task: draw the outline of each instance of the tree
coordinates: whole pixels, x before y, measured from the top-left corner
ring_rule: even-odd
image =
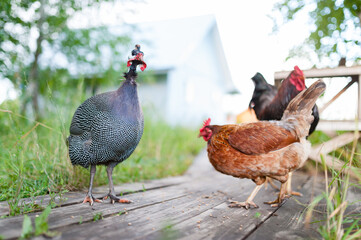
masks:
[[[99,6],[101,2],[109,2],[113,0],[55,0],[51,1],[45,0],[1,0],[0,5],[0,78],[7,78],[22,90],[23,110],[30,101],[35,118],[39,118],[39,106],[38,97],[42,89],[46,89],[47,80],[41,79],[42,71],[53,72],[71,66],[67,71],[71,75],[84,74],[100,74],[104,72],[109,72],[109,69],[120,69],[116,60],[112,60],[123,52],[122,46],[129,42],[129,38],[124,36],[116,36],[109,33],[108,28],[102,27],[83,29],[69,29],[68,22],[72,16],[87,8]],[[103,57],[104,48],[111,48],[110,54],[105,62]],[[44,57],[44,49],[51,55]],[[59,61],[53,59],[63,59]]]
[[[278,21],[277,17],[274,17],[274,30],[279,30],[281,25],[290,21],[294,20],[301,11],[309,11],[310,22],[314,25],[309,36],[304,45],[311,48],[317,55],[320,61],[325,57],[329,58],[332,57],[338,59],[346,58],[349,63],[359,63],[361,59],[361,0],[282,0],[274,5],[274,12],[282,15],[282,21]],[[296,54],[305,48],[300,46],[291,50],[290,57]]]

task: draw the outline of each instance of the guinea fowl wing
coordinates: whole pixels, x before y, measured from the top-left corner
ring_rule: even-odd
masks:
[[[99,112],[110,111],[109,103],[115,92],[108,92],[93,96],[85,101],[79,106],[74,114],[70,127],[70,135],[80,135],[86,132],[91,132],[91,124],[94,118]]]
[[[243,153],[249,155],[259,154],[263,154],[280,149],[284,147],[288,146],[293,143],[299,141],[296,136],[286,129],[280,125],[275,122],[256,122],[237,126],[229,135],[228,140],[229,144],[234,148]]]
[[[143,126],[142,122],[139,124],[132,122],[127,121],[127,118],[122,118],[114,116],[112,113],[106,112],[100,112],[93,120],[91,127],[91,137],[93,140],[91,146],[92,151],[93,149],[96,156],[96,164],[106,163],[110,161],[120,162],[128,158],[135,149],[139,142],[142,135],[143,130]]]

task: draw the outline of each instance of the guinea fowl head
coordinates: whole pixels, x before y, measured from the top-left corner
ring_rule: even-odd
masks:
[[[200,132],[198,136],[199,137],[203,137],[204,140],[207,141],[212,137],[212,130],[209,128],[208,127],[210,124],[211,120],[209,117],[208,119],[204,121],[203,126],[200,130]]]
[[[134,51],[133,49],[132,52],[132,56],[134,56],[134,57],[129,59],[127,63],[127,67],[130,67],[128,73],[133,72],[135,73],[136,69],[138,65],[142,65],[140,67],[141,71],[144,71],[147,66],[143,59],[144,55],[145,54],[141,51],[140,50],[140,45],[136,43]]]
[[[293,71],[291,72],[290,77],[290,82],[295,86],[298,91],[301,91],[305,89],[305,80],[303,72],[300,70],[298,66],[295,66]]]
[[[136,72],[137,66],[140,65],[141,72],[142,71],[144,71],[147,66],[143,59],[144,54],[141,50],[140,52],[140,45],[138,44],[136,44],[134,49],[132,50],[131,55],[135,57],[133,57],[128,59],[127,63],[127,67],[129,67],[129,71],[124,74],[125,79],[126,77],[126,82],[129,82],[133,84],[136,84],[137,73]]]

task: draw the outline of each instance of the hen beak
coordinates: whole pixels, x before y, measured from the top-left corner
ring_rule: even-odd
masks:
[[[202,137],[201,133],[199,133],[198,138]]]

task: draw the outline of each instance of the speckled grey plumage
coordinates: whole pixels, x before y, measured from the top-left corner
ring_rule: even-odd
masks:
[[[128,158],[132,154],[142,137],[144,125],[144,120],[137,93],[137,85],[135,81],[136,75],[127,73],[125,81],[119,89],[115,91],[99,94],[88,99],[78,107],[73,117],[70,128],[70,135],[68,138],[70,159],[73,165],[80,165],[86,168],[90,165],[96,165],[101,164],[114,166]]]

